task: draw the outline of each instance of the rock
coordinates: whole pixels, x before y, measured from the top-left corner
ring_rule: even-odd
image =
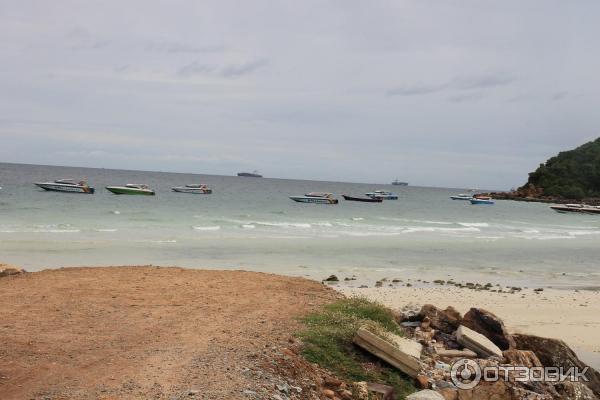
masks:
[[[329,282],[338,282],[339,280],[337,276],[335,275],[330,275],[328,278],[324,279],[324,281]]]
[[[497,346],[484,336],[466,327],[461,325],[456,332],[457,341],[465,347],[473,351],[483,357],[497,356],[502,358],[502,352]]]
[[[323,389],[323,391],[322,392],[325,397],[332,399],[335,397],[335,392],[329,389]]]
[[[432,390],[427,389],[412,394],[406,397],[406,400],[445,400],[445,399],[441,394],[437,392]]]
[[[554,386],[560,397],[555,397],[557,398],[567,400],[598,400],[598,397],[594,395],[591,389],[586,386],[583,382],[570,382],[569,380],[559,383]]]
[[[488,338],[502,350],[515,349],[516,345],[512,335],[510,335],[506,329],[502,320],[492,313],[483,309],[477,308],[472,308],[463,316],[462,325],[482,334]]]
[[[439,343],[444,345],[443,346],[447,349],[451,349],[458,350],[463,348],[456,340],[455,336],[439,331],[435,331],[434,339]]]
[[[0,264],[0,278],[3,277],[18,275],[26,272],[24,269],[14,266],[6,264]]]
[[[429,379],[426,375],[419,374],[416,378],[417,383],[419,388],[427,389],[430,387],[429,383]]]
[[[352,385],[354,399],[359,400],[369,400],[368,386],[367,382],[354,382]]]
[[[394,388],[391,386],[381,384],[377,383],[373,383],[369,382],[370,383],[367,383],[369,393],[370,392],[380,394],[383,399],[384,400],[394,400],[395,396]],[[379,398],[381,397],[376,397]]]
[[[536,355],[532,351],[520,350],[507,350],[502,352],[506,360],[506,363],[514,366],[537,367],[541,367],[542,365],[540,361]]]
[[[421,370],[420,357],[422,350],[422,346],[416,342],[396,335],[390,334],[384,339],[371,332],[366,327],[362,327],[357,330],[353,342],[377,357],[385,361],[411,377],[415,378]]]
[[[443,388],[438,390],[438,392],[442,395],[445,400],[458,400],[458,389],[454,388]]]
[[[543,366],[548,367],[562,367],[565,371],[569,368],[576,367],[581,371],[587,367],[589,368],[585,375],[589,381],[583,383],[592,390],[597,397],[600,397],[600,373],[589,366],[580,360],[569,346],[563,341],[556,339],[544,338],[532,335],[526,335],[520,334],[513,336],[517,346],[520,349],[533,351]]]
[[[343,390],[338,393],[338,395],[344,400],[353,400],[353,395],[351,391],[347,390]]]
[[[436,354],[441,357],[454,358],[476,358],[477,354],[473,351],[468,349],[459,350],[449,349],[437,349]]]
[[[426,304],[420,309],[419,315],[422,319],[429,318],[429,325],[432,328],[451,335],[461,324],[462,318],[459,312],[452,307],[448,307],[444,310],[441,310],[430,304]]]

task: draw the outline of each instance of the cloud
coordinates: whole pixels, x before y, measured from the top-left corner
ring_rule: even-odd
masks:
[[[264,66],[269,62],[265,59],[257,59],[257,60],[241,64],[235,65],[231,65],[224,67],[221,71],[221,75],[224,77],[235,77],[245,75],[253,72]]]
[[[70,42],[69,47],[74,50],[97,49],[103,48],[108,46],[111,42],[110,40],[103,38],[93,34],[86,29],[81,27],[78,27],[73,29],[66,34],[67,42]]]
[[[399,87],[394,88],[387,91],[387,96],[409,96],[429,94],[439,92],[444,90],[448,88],[448,84],[442,84],[438,85],[410,85]]]
[[[195,61],[185,65],[178,70],[178,75],[185,77],[189,77],[197,75],[201,75],[213,73],[215,71],[215,67],[210,65],[201,63]]]
[[[178,70],[177,75],[184,77],[190,77],[198,75],[213,75],[228,78],[232,78],[249,74],[264,66],[269,62],[265,59],[256,59],[258,60],[240,64],[233,64],[220,67],[195,61],[185,65]]]
[[[516,79],[515,77],[502,73],[498,73],[494,74],[488,74],[476,76],[456,78],[450,86],[459,90],[482,89],[507,85],[513,83]]]
[[[426,95],[446,91],[463,91],[481,89],[486,89],[508,85],[514,82],[516,78],[510,75],[503,73],[496,73],[494,74],[489,74],[461,77],[457,77],[444,83],[434,84],[407,85],[394,88],[387,91],[387,96],[405,96]]]
[[[554,101],[558,101],[563,100],[568,96],[568,92],[566,91],[560,91],[562,92],[557,92],[552,95],[551,98]]]
[[[155,43],[150,43],[145,46],[144,49],[149,52],[157,52],[173,54],[184,53],[196,54],[201,53],[212,53],[221,52],[225,50],[225,46],[221,45],[191,45],[186,43],[180,42],[153,42]]]

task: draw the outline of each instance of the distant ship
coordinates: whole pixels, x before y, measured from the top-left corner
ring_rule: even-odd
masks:
[[[237,173],[237,176],[242,177],[249,177],[262,178],[263,176],[256,171],[251,172],[253,173],[247,172],[241,172]]]
[[[408,186],[408,183],[406,182],[402,182],[397,179],[395,179],[392,183],[392,185],[403,186]]]

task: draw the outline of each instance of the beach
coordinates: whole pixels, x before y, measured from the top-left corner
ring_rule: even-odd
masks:
[[[0,278],[0,396],[1,400],[24,399],[126,399],[157,398],[248,399],[251,393],[268,399],[278,383],[301,387],[307,395],[312,390],[303,379],[312,381],[311,370],[289,349],[294,347],[294,334],[299,328],[298,317],[340,296],[336,292],[316,282],[298,278],[239,271],[207,271],[146,266],[142,267],[78,268],[50,270]],[[294,376],[287,374],[285,366],[294,372]]]
[[[394,309],[418,309],[425,304],[432,304],[441,309],[452,306],[463,314],[473,307],[482,308],[492,312],[502,319],[511,333],[523,333],[563,340],[577,352],[580,358],[596,368],[600,367],[600,303],[600,290],[570,290],[548,289],[536,292],[531,288],[512,293],[498,293],[487,290],[478,290],[448,286],[409,287],[398,285],[391,287],[376,287],[360,288],[354,281],[352,285],[341,283],[334,287],[346,296],[362,296],[382,303]]]

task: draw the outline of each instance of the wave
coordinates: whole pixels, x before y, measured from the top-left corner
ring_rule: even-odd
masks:
[[[221,226],[217,226],[193,226],[194,231],[195,230],[202,231],[213,231],[220,230],[221,228]]]
[[[489,227],[489,224],[484,222],[476,222],[472,223],[462,222],[458,222],[458,226],[459,225],[466,227]]]
[[[245,229],[255,229],[256,227],[255,225],[249,224],[242,224],[241,227]]]
[[[103,228],[101,229],[94,229],[94,231],[99,232],[115,232],[118,230],[115,228]]]

